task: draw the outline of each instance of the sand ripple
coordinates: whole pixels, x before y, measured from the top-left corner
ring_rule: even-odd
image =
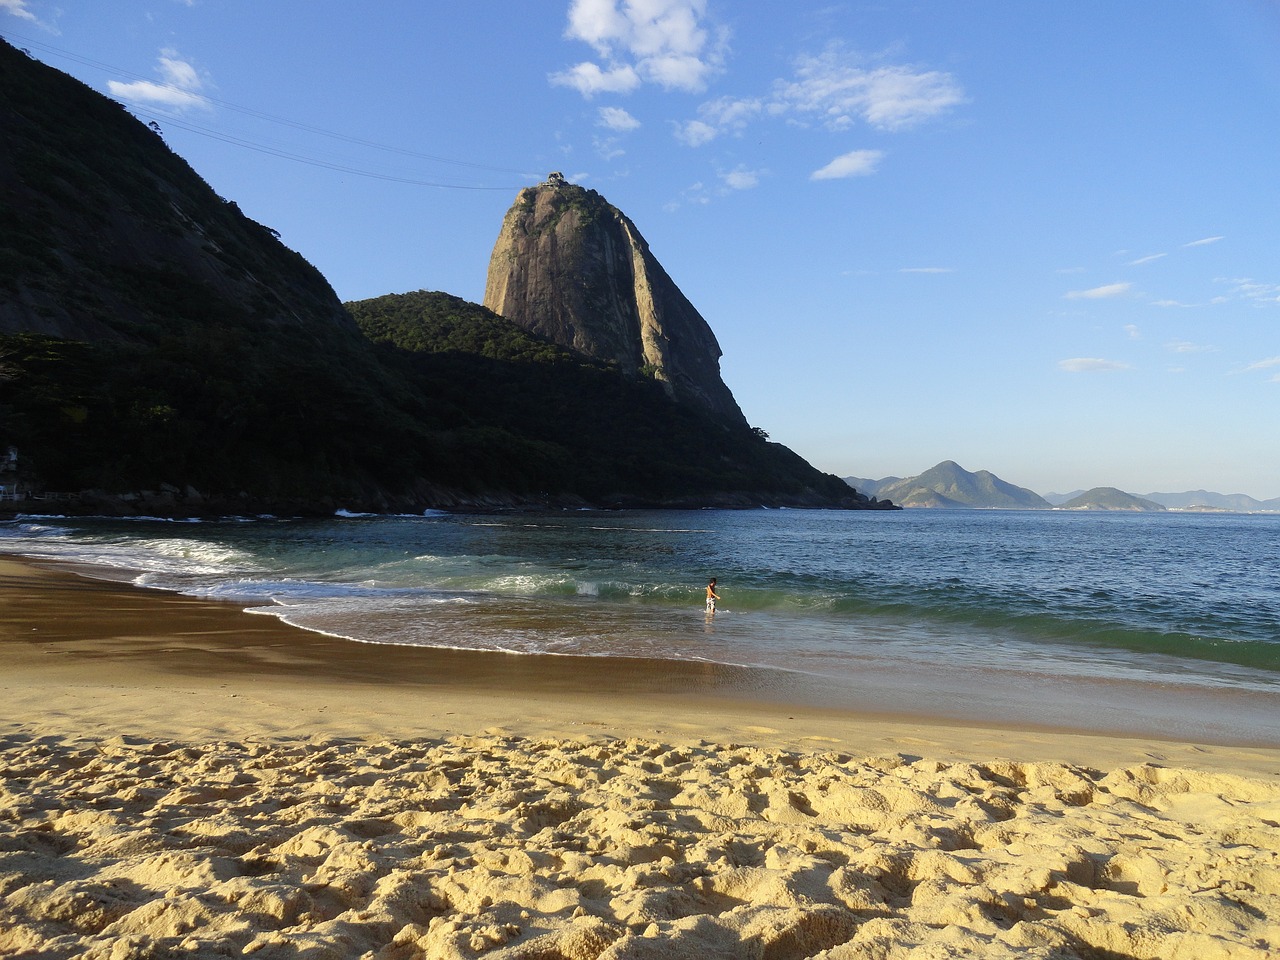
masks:
[[[0,955],[39,958],[203,957],[548,960],[727,958],[882,960],[981,956],[985,958],[1259,960],[1280,955],[1280,788],[1261,780],[1144,765],[1103,772],[1054,763],[951,764],[898,757],[858,758],[836,753],[801,754],[703,743],[675,746],[640,740],[528,740],[497,735],[412,742],[347,741],[178,743],[122,739],[94,741],[17,734],[0,739]]]

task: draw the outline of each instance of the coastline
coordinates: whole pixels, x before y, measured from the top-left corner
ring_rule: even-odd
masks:
[[[294,957],[308,944],[338,956],[475,957],[831,956],[896,958],[945,945],[993,956],[1264,957],[1279,946],[1280,858],[1273,822],[1280,814],[1280,748],[958,723],[925,714],[893,716],[818,706],[750,670],[701,664],[489,654],[356,644],[300,630],[234,606],[84,577],[47,563],[0,557],[0,634],[6,666],[0,679],[0,796],[0,949],[41,957],[110,956],[113,948]]]
[[[680,663],[626,658],[536,656],[359,643],[297,628],[268,615],[254,615],[227,601],[199,599],[120,582],[117,572],[9,555],[0,557],[0,587],[7,599],[0,621],[7,665],[1,723],[21,723],[25,709],[38,716],[54,704],[66,716],[97,730],[142,736],[171,736],[204,728],[209,737],[244,734],[366,736],[465,734],[491,728],[523,736],[579,735],[585,730],[618,737],[700,738],[780,750],[831,746],[864,752],[926,747],[934,759],[966,759],[984,753],[1019,759],[1047,757],[1098,766],[1124,762],[1223,763],[1222,769],[1280,776],[1280,747],[1244,735],[1235,743],[1192,743],[1175,735],[1137,736],[1118,728],[1098,733],[1062,725],[958,721],[916,700],[903,710],[860,710],[821,702],[799,675],[703,662]],[[181,709],[193,696],[199,705],[190,713]]]

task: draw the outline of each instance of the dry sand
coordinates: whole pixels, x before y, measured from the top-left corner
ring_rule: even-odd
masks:
[[[480,655],[362,646],[317,636],[229,608],[0,559],[0,957],[494,958],[884,958],[1017,957],[1095,960],[1278,957],[1280,944],[1280,749],[1270,745],[1195,744],[1039,730],[960,727],[932,718],[881,717],[806,707],[759,674],[722,668]]]

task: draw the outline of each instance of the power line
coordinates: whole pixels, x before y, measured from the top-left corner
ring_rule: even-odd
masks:
[[[269,155],[326,169],[376,179],[407,184],[455,189],[486,190],[510,190],[509,186],[487,186],[437,182],[402,176],[378,173],[291,152],[234,136],[165,114],[150,114],[143,110],[135,107],[134,111],[140,118],[152,120],[158,124],[162,118],[166,124],[206,137]]]
[[[276,157],[354,175],[387,181],[449,189],[492,190],[513,190],[511,185],[487,186],[447,183],[380,173],[279,149],[268,145],[221,132],[169,114],[147,112],[138,98],[120,97],[132,105],[133,111],[141,117],[157,122],[162,119],[168,124],[200,135]],[[351,136],[182,89],[169,84],[160,84],[188,95],[204,103],[221,107],[252,117],[343,142],[429,161],[527,177],[527,172],[434,155]],[[123,78],[149,83],[156,81],[115,66],[88,58],[12,32],[9,37],[41,50]]]

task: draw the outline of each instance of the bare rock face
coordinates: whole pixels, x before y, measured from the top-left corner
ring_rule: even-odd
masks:
[[[724,421],[745,426],[745,419],[719,372],[720,347],[711,328],[665,272],[632,222],[598,193],[570,183],[554,172],[545,183],[522,190],[506,215],[490,261],[483,305],[530,330],[595,359],[614,362],[626,375],[654,377],[678,401],[702,405]]]

